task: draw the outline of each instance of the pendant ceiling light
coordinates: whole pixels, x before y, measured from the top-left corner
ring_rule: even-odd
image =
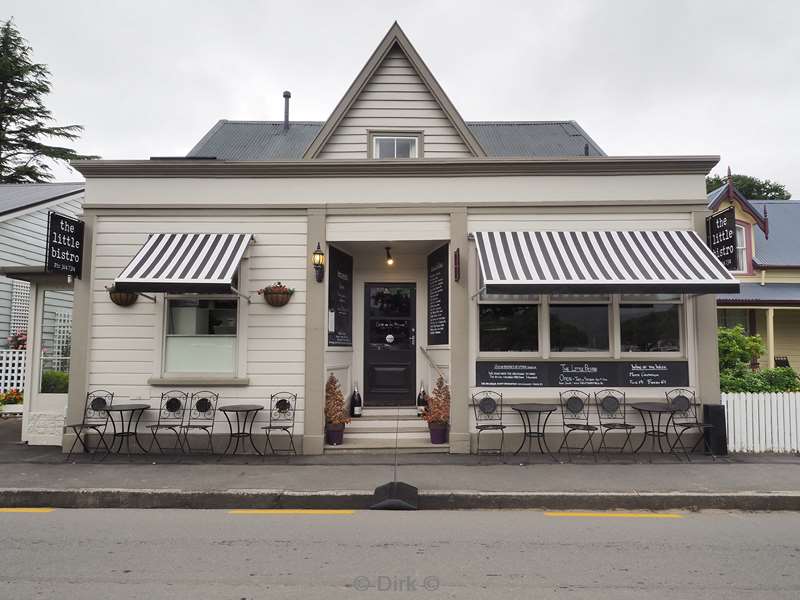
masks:
[[[394,260],[391,254],[391,247],[385,247],[386,253],[386,264],[390,266],[394,265]]]

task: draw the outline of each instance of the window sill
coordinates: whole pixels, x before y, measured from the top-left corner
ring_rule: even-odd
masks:
[[[195,376],[189,375],[187,376],[174,376],[154,377],[147,380],[147,385],[158,386],[218,386],[241,387],[249,386],[250,382],[249,378],[223,377],[216,377],[199,375]]]

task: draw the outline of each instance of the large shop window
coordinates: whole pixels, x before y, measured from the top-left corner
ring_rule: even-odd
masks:
[[[235,375],[236,367],[236,353],[238,300],[234,298],[168,298],[167,303],[167,318],[164,373],[194,373]]]
[[[550,348],[552,352],[609,352],[609,304],[605,303],[577,304],[551,304],[549,317],[550,331]]]
[[[680,348],[680,331],[679,304],[620,304],[621,352],[678,352]]]
[[[480,324],[480,352],[538,352],[538,304],[480,304],[479,308]]]

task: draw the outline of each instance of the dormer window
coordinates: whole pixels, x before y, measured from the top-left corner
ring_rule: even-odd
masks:
[[[749,266],[747,263],[747,253],[746,230],[744,226],[736,224],[736,244],[738,268],[737,272],[745,272],[749,271]]]
[[[412,159],[419,158],[419,135],[413,134],[393,134],[373,133],[371,136],[371,144],[372,158],[377,159]]]

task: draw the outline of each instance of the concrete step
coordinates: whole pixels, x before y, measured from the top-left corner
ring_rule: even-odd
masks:
[[[428,431],[427,423],[418,419],[406,421],[366,420],[353,419],[347,426],[347,432],[368,433],[366,432],[394,434],[396,430],[400,433],[408,433],[413,432],[420,433],[424,433]]]
[[[363,407],[363,415],[361,418],[371,417],[390,418],[417,418],[417,410],[415,406],[408,407]]]
[[[325,454],[393,454],[395,447],[395,441],[394,436],[388,437],[384,435],[376,437],[364,434],[349,434],[346,431],[343,444],[338,446],[325,445],[324,450]],[[431,444],[427,432],[424,436],[402,437],[397,440],[397,452],[406,454],[411,453],[449,453],[449,445],[445,444],[437,445]]]

